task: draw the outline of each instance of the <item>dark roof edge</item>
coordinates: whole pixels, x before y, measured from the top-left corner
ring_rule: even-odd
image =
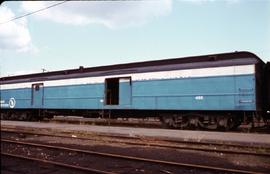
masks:
[[[119,69],[123,69],[137,67],[147,66],[151,66],[175,64],[187,63],[196,62],[203,62],[208,61],[223,60],[234,59],[237,54],[237,58],[245,58],[249,57],[256,58],[259,62],[264,64],[264,62],[255,54],[251,52],[245,51],[237,51],[235,52],[222,53],[216,54],[212,54],[196,56],[192,56],[175,58],[156,60],[138,62],[128,63],[109,65],[85,68],[81,67],[78,69],[70,69],[55,71],[41,73],[37,73],[21,75],[11,76],[2,77],[1,76],[0,81],[7,80],[19,79],[35,77],[43,77],[57,75],[61,75],[79,73],[87,72],[102,71]]]

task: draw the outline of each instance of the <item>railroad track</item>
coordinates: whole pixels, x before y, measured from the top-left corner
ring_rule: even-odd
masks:
[[[261,156],[270,157],[270,146],[269,148],[257,146],[257,147],[245,145],[233,144],[216,143],[186,141],[162,140],[152,139],[148,139],[144,137],[134,137],[118,135],[108,135],[110,134],[102,135],[102,134],[94,136],[88,137],[84,137],[77,135],[61,135],[45,133],[30,132],[26,131],[22,131],[7,129],[2,129],[1,132],[5,132],[19,134],[25,134],[39,136],[44,136],[64,138],[70,138],[84,140],[98,141],[102,142],[113,143],[123,143],[128,145],[141,146],[155,147],[164,148],[169,148],[187,150],[200,151],[218,153],[231,154],[248,155]]]
[[[118,159],[126,161],[140,162],[153,164],[156,165],[160,165],[176,167],[181,168],[188,168],[195,169],[201,171],[208,171],[228,173],[234,173],[257,174],[261,172],[258,172],[243,170],[224,168],[212,166],[200,165],[187,163],[183,163],[170,161],[159,160],[139,157],[132,156],[107,153],[95,151],[85,150],[66,147],[54,145],[50,145],[38,143],[33,143],[15,140],[1,139],[1,144],[3,143],[7,143],[22,146],[28,146],[33,148],[54,150],[58,152],[63,152],[64,151],[70,153],[82,154],[87,155],[93,155],[97,157],[97,156],[105,158],[114,159]],[[92,172],[93,173],[114,173],[112,172],[104,171],[96,169],[92,169],[87,167],[73,166],[75,165],[66,164],[54,161],[50,161],[31,157],[27,156],[19,156],[14,154],[3,152],[1,152],[1,155],[11,156],[12,157],[30,160],[48,163],[51,164],[63,167],[68,167],[74,169]]]
[[[83,167],[75,165],[67,164],[59,162],[51,161],[52,160],[47,160],[36,158],[30,157],[19,155],[9,153],[1,152],[1,156],[6,156],[14,158],[18,158],[19,159],[31,161],[41,163],[47,164],[64,168],[79,171],[90,173],[101,174],[117,174],[113,172],[99,170],[87,167]]]

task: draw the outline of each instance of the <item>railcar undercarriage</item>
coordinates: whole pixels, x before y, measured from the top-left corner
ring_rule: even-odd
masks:
[[[201,128],[213,130],[218,129],[230,130],[236,128],[242,123],[243,119],[243,117],[239,117],[232,115],[206,115],[200,114],[191,113],[187,114],[170,116],[163,116],[161,119],[162,123],[167,127],[172,128],[189,129],[193,128],[194,129]]]
[[[51,118],[55,115],[74,115],[86,117],[98,118],[98,117],[114,119],[122,117],[123,118],[129,117],[130,118],[159,117],[162,124],[164,128],[183,129],[196,129],[219,130],[228,131],[236,128],[243,123],[248,124],[252,123],[252,126],[254,126],[254,122],[259,121],[263,121],[266,125],[270,120],[263,117],[261,117],[261,113],[251,112],[203,112],[179,112],[154,111],[122,110],[43,110],[38,109],[34,110],[1,110],[1,120],[11,120],[32,121],[36,121],[41,120],[44,118]]]
[[[201,113],[189,112],[191,113],[186,113],[170,115],[164,115],[160,117],[160,119],[164,126],[168,128],[183,129],[199,129],[199,128],[211,130],[224,130],[226,131],[234,129],[240,126],[242,123],[249,124],[251,123],[254,128],[255,126],[254,122],[263,122],[267,125],[267,119],[261,116],[261,113],[251,112],[227,112]]]

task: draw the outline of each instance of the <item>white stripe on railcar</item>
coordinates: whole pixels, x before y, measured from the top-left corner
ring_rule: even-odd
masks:
[[[254,74],[255,72],[255,65],[240,65],[238,66],[217,67],[207,68],[192,69],[182,70],[162,71],[156,72],[136,73],[130,74],[110,75],[108,76],[92,77],[77,78],[69,79],[57,80],[45,81],[41,81],[13,84],[7,84],[1,85],[1,89],[6,89],[27,88],[31,88],[32,84],[37,83],[44,83],[44,86],[61,86],[70,85],[89,84],[104,83],[105,79],[108,78],[127,77],[131,77],[132,81],[153,80],[167,79],[184,78],[204,77],[221,76],[237,75]]]

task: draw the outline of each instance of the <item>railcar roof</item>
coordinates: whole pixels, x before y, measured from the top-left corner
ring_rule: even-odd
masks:
[[[94,67],[85,68],[81,67],[78,69],[70,69],[64,70],[39,73],[20,75],[14,76],[0,77],[0,83],[5,83],[8,81],[13,82],[21,79],[39,79],[56,76],[60,77],[66,76],[73,77],[73,78],[80,74],[93,74],[93,76],[101,75],[102,73],[107,72],[106,74],[107,76],[109,71],[113,74],[117,74],[116,71],[122,71],[122,73],[127,73],[134,72],[136,68],[141,70],[139,72],[147,71],[144,69],[148,69],[148,71],[157,71],[157,67],[166,66],[170,68],[176,68],[176,65],[181,65],[182,70],[183,69],[201,67],[209,67],[210,64],[213,64],[213,66],[226,66],[234,64],[241,65],[251,63],[260,63],[265,64],[259,57],[254,54],[250,52],[244,51],[239,51],[241,52],[236,52],[213,54],[196,56],[177,58],[158,60],[131,63],[110,65]],[[36,81],[32,80],[30,81]]]

